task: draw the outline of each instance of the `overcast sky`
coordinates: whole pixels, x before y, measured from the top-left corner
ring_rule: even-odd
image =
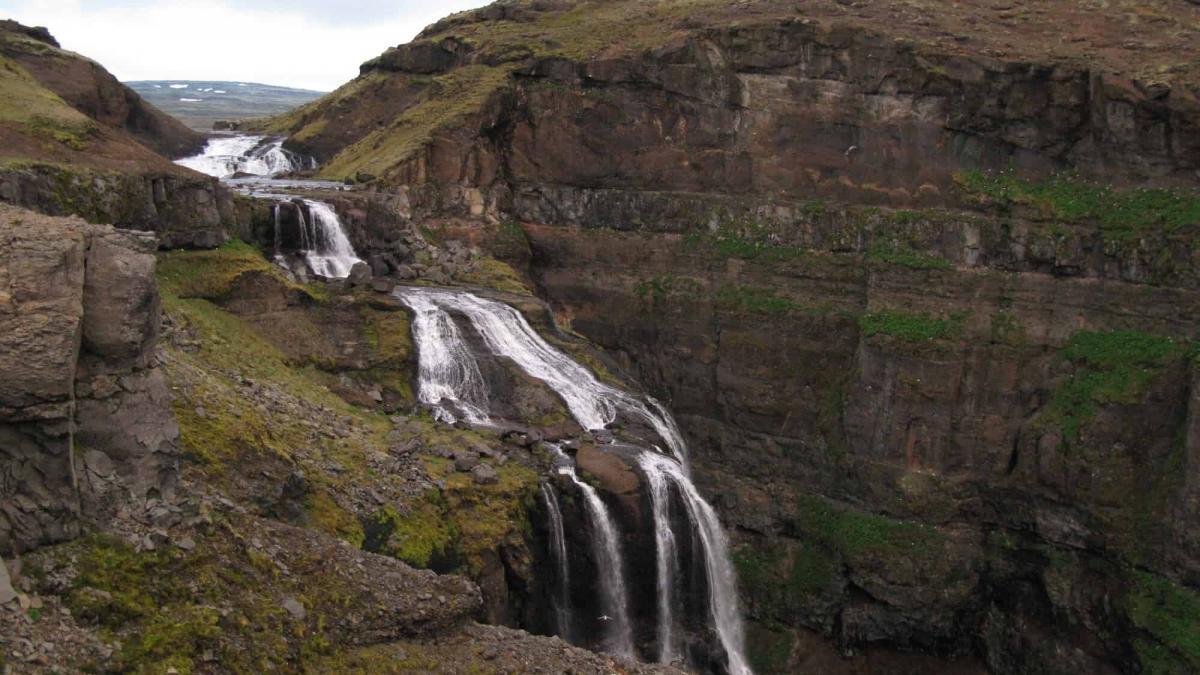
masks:
[[[0,0],[0,18],[12,18],[24,24],[46,26],[64,47],[98,61],[122,80],[183,79],[247,81],[320,90],[332,90],[358,74],[358,65],[391,46],[407,42],[425,26],[453,12],[489,4],[484,0],[253,0],[238,2],[223,0]]]

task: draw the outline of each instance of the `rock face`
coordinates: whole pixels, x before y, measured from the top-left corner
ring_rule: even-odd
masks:
[[[921,11],[866,3],[761,1],[728,6],[615,3],[505,3],[449,18],[372,62],[344,90],[277,121],[336,178],[355,176],[400,191],[440,219],[460,219],[464,241],[506,221],[521,221],[527,246],[513,257],[572,328],[609,350],[673,408],[691,445],[696,476],[741,544],[737,557],[759,671],[797,672],[808,630],[833,638],[843,651],[878,646],[977,658],[995,672],[1117,672],[1200,669],[1194,643],[1200,564],[1197,524],[1194,341],[1200,329],[1196,241],[1200,202],[1190,187],[1200,163],[1200,77],[1165,43],[1196,34],[1174,22],[1198,13],[1177,3],[1162,19],[1183,31],[1160,42],[1114,9],[1085,22],[1073,3],[1047,3],[1029,13],[1008,3]],[[1068,29],[1071,46],[1051,50],[1041,42],[1037,23],[1052,19]],[[455,91],[453,108],[435,93]],[[1072,171],[1095,182],[1053,175]]]
[[[130,495],[139,504],[171,490],[178,430],[170,414],[166,384],[153,359],[159,319],[159,302],[154,273],[154,237],[68,219],[51,218],[0,205],[0,374],[0,480],[8,497],[0,509],[0,552],[7,554],[76,536],[82,519],[101,522]]]

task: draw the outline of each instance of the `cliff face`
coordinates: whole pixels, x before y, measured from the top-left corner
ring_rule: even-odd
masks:
[[[0,550],[5,556],[78,536],[84,522],[105,523],[117,509],[143,508],[174,488],[179,430],[170,414],[166,382],[154,359],[160,307],[154,272],[154,236],[87,224],[80,220],[51,218],[8,206],[0,206],[0,322],[3,345],[0,370],[6,374],[0,393],[0,473],[6,497],[0,516]]]
[[[819,661],[810,632],[832,637],[843,650],[879,645],[950,655],[976,655],[996,672],[1184,670],[1200,667],[1194,640],[1200,597],[1196,431],[1197,241],[1200,199],[1190,188],[1200,167],[1200,114],[1196,72],[1178,55],[1193,53],[1198,8],[1185,3],[1117,3],[1085,17],[1075,3],[961,8],[938,2],[851,7],[836,3],[658,3],[503,3],[449,19],[363,66],[362,76],[339,91],[271,124],[327,163],[323,171],[410,196],[430,217],[478,243],[500,221],[520,221],[531,255],[517,259],[570,326],[612,352],[672,406],[695,450],[698,476],[742,546],[738,559],[760,669],[787,673]],[[1047,21],[1073,37],[1047,45]]]
[[[214,246],[224,241],[224,228],[234,221],[232,197],[216,180],[175,165],[168,159],[193,152],[202,147],[205,139],[149,105],[95,62],[60,48],[47,31],[0,21],[0,163],[0,200],[52,215],[76,215],[95,223],[111,223],[123,228],[158,231],[163,246]]]

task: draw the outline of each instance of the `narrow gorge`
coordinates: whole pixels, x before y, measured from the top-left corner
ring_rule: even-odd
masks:
[[[0,105],[0,638],[0,668],[6,672],[330,672],[817,673],[1190,673],[1200,671],[1200,26],[1200,5],[1184,0],[1016,3],[657,0],[504,0],[446,17],[367,62],[339,89],[274,117],[221,121],[209,135],[187,129],[41,29],[0,22]]]

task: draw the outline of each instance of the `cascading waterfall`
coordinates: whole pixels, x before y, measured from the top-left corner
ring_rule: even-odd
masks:
[[[601,429],[615,421],[619,413],[647,422],[671,450],[670,457],[648,448],[636,457],[649,486],[655,526],[659,661],[672,661],[680,656],[674,612],[679,565],[675,534],[670,520],[671,487],[680,495],[692,536],[697,538],[707,582],[710,620],[725,653],[730,674],[749,675],[734,574],[728,553],[728,543],[713,508],[703,499],[688,476],[685,445],[676,424],[666,408],[651,398],[647,402],[598,381],[590,371],[547,343],[515,308],[468,293],[438,289],[404,288],[395,292],[416,314],[413,327],[420,363],[419,398],[453,419],[447,404],[464,411],[469,404],[480,418],[487,421],[487,390],[474,359],[458,331],[452,312],[465,317],[490,351],[513,361],[524,372],[548,385],[561,397],[578,423],[587,430]],[[592,544],[600,575],[601,601],[610,620],[609,649],[633,655],[632,634],[618,533],[610,514],[594,488],[578,478],[569,462],[558,464],[558,472],[569,477],[579,489],[593,533]]]
[[[589,370],[547,343],[516,309],[502,303],[485,299],[469,293],[430,289],[407,289],[403,291],[403,298],[419,296],[443,310],[459,312],[467,317],[491,350],[498,355],[510,358],[526,373],[546,383],[562,397],[576,421],[586,430],[602,429],[616,420],[618,411],[647,422],[667,444],[675,458],[681,463],[686,463],[686,447],[675,423],[660,405],[652,399],[650,406],[627,393],[599,381]]]
[[[634,656],[632,629],[628,607],[628,594],[624,577],[624,559],[615,524],[607,507],[601,499],[595,488],[579,479],[573,467],[568,460],[558,466],[557,472],[568,477],[583,494],[585,510],[593,535],[591,542],[598,570],[601,606],[605,614],[603,620],[607,627],[605,650],[612,653],[628,656]],[[549,445],[559,457],[566,457],[559,446]]]
[[[297,207],[299,250],[295,252],[302,256],[310,271],[314,274],[330,278],[344,278],[348,276],[353,265],[361,261],[357,256],[341,225],[340,220],[332,207],[326,203],[310,199],[302,199],[304,208]],[[272,208],[274,223],[274,256],[277,261],[284,262],[283,249],[283,224],[280,205],[275,203]]]
[[[550,538],[558,579],[557,596],[554,600],[554,604],[558,634],[569,641],[572,631],[569,562],[566,546],[565,532],[561,510],[558,504],[558,499],[552,487],[544,481],[539,487],[550,521]]]
[[[678,553],[670,518],[670,495],[667,482],[661,472],[645,472],[650,491],[650,502],[654,516],[656,547],[656,576],[657,591],[659,662],[670,663],[676,660],[680,655],[675,632],[674,606],[676,602],[674,581],[679,575]]]
[[[343,278],[348,276],[353,265],[361,261],[357,256],[341,225],[339,217],[329,204],[311,199],[303,199],[309,213],[308,228],[304,227],[305,223],[301,222],[302,230],[312,230],[303,254],[310,268],[315,274],[332,278]]]
[[[240,173],[261,176],[275,176],[315,167],[315,162],[282,147],[283,139],[266,140],[264,135],[236,135],[210,138],[200,154],[177,160],[176,164],[219,178],[227,178]]]
[[[452,317],[444,311],[423,292],[406,292],[399,297],[413,311],[414,317],[412,325],[413,338],[418,350],[419,370],[418,396],[421,402],[433,407],[437,420],[453,424],[460,415],[467,422],[478,424],[489,424],[487,387],[477,364]]]
[[[681,495],[690,520],[699,536],[709,588],[709,604],[714,627],[729,659],[728,670],[735,675],[751,673],[745,658],[743,628],[738,603],[734,570],[728,556],[728,543],[715,512],[699,493],[680,465],[659,454],[646,452],[638,456],[639,464],[652,486],[657,482],[664,485],[668,482],[676,487]],[[653,500],[655,523],[670,523],[665,500]]]

